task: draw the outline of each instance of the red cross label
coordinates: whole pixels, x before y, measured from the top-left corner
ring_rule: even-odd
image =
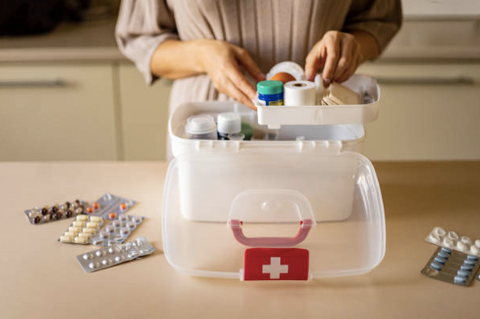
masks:
[[[297,248],[250,248],[245,250],[243,278],[245,281],[250,280],[308,280],[309,264],[309,252],[307,249]]]

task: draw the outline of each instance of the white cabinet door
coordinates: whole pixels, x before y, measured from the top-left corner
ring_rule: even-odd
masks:
[[[115,126],[112,69],[110,65],[88,65],[80,64],[70,65],[22,64],[8,65],[2,64],[0,68],[0,160],[6,161],[51,160],[113,160],[117,159]]]
[[[365,155],[374,160],[480,160],[480,64],[386,64],[376,63],[362,66],[356,73],[372,75],[378,79],[381,91],[381,103],[379,117],[376,121],[366,125]]]
[[[121,114],[121,119],[124,160],[164,160],[166,156],[168,121],[168,104],[171,86],[171,82],[167,80],[161,80],[156,82],[151,86],[147,86],[140,72],[132,64],[120,64],[118,72]]]

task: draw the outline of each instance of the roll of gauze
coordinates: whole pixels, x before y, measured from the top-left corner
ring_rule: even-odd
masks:
[[[285,84],[284,89],[284,106],[314,106],[316,101],[316,87],[314,82],[306,81],[293,81]]]

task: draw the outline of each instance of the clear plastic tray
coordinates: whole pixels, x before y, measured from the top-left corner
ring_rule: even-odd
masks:
[[[370,76],[355,74],[347,81],[341,84],[358,93],[362,97],[368,95],[372,103],[353,105],[323,106],[322,105],[304,106],[268,106],[256,105],[258,112],[258,123],[267,126],[272,129],[277,129],[284,125],[315,125],[338,124],[363,124],[375,120],[378,115],[380,96],[380,89],[375,79]]]

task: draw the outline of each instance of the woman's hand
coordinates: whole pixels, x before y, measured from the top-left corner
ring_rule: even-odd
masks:
[[[306,58],[305,72],[308,80],[313,81],[315,76],[320,68],[323,67],[322,77],[324,86],[327,87],[332,81],[341,82],[346,81],[355,71],[360,64],[366,60],[378,56],[379,52],[379,48],[377,42],[370,34],[359,31],[351,34],[337,31],[328,31],[320,41],[316,43]]]
[[[259,68],[245,49],[223,41],[203,39],[198,41],[197,45],[200,62],[201,72],[205,73],[209,76],[217,90],[254,109],[256,108],[252,102],[256,94],[256,89],[248,82],[240,70],[240,65],[244,69],[257,81],[265,80],[265,76],[261,72]]]

